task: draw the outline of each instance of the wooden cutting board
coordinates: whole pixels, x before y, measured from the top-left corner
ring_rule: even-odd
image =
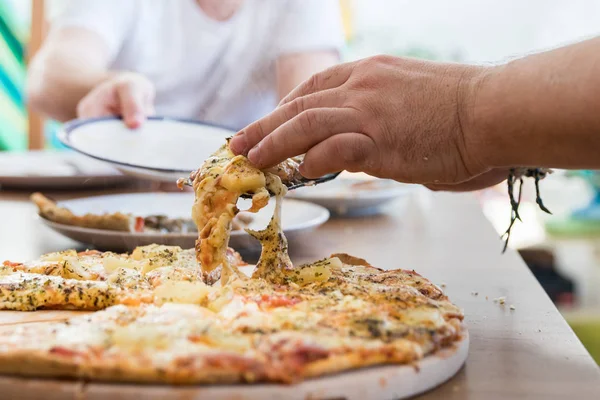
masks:
[[[42,322],[60,322],[76,316],[84,315],[89,312],[79,311],[63,311],[45,310],[43,311],[34,311],[30,312],[16,311],[0,311],[0,326]]]

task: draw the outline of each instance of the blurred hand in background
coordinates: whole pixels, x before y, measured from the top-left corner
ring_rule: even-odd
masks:
[[[88,93],[77,105],[77,117],[82,118],[92,118],[106,116],[121,116],[128,127],[133,128],[138,128],[147,116],[154,114],[154,105],[155,91],[153,83],[142,75],[129,72],[115,74],[105,81],[99,84]]]
[[[279,100],[311,75],[337,63],[344,41],[339,0],[211,0],[177,1],[165,0],[147,1],[88,0],[68,2],[62,13],[52,20],[50,33],[33,59],[28,72],[28,101],[32,109],[61,122],[78,117],[86,118],[121,114],[127,127],[138,127],[147,115],[154,113],[168,117],[200,120],[238,129],[263,116],[276,107]]]

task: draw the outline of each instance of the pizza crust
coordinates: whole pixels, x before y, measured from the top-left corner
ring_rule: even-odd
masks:
[[[239,369],[224,367],[210,369],[198,370],[191,374],[185,370],[160,372],[153,368],[145,367],[138,364],[134,365],[126,363],[119,365],[112,363],[83,365],[79,362],[66,360],[40,353],[20,354],[16,353],[11,355],[0,354],[0,374],[34,377],[49,378],[92,380],[99,382],[144,383],[148,384],[155,383],[178,385],[207,384],[232,384],[248,381],[243,377],[248,372],[240,372]]]
[[[120,362],[109,360],[91,360],[86,357],[75,356],[71,359],[41,351],[26,351],[0,352],[0,374],[38,377],[67,378],[109,382],[156,383],[182,385],[205,384],[225,384],[267,382],[294,383],[304,379],[329,375],[353,369],[389,364],[407,364],[421,359],[418,348],[414,344],[406,343],[406,350],[393,355],[376,351],[366,352],[360,349],[355,349],[345,354],[333,354],[324,359],[307,363],[298,368],[293,368],[293,364],[267,364],[263,361],[237,358],[237,368],[235,362],[229,363],[224,360],[232,356],[227,354],[206,356],[219,361],[208,368],[201,357],[196,359],[197,368],[173,367],[161,369],[150,367],[137,358],[124,357]]]
[[[115,213],[107,213],[99,215],[89,213],[82,216],[78,216],[74,214],[68,209],[60,207],[53,201],[38,192],[32,194],[30,198],[38,207],[40,216],[57,223],[68,225],[84,227],[88,228],[129,232],[134,231],[135,219],[133,216],[119,212]]]

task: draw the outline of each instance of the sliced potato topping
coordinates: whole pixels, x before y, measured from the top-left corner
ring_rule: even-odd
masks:
[[[235,156],[230,162],[220,179],[220,185],[230,191],[241,193],[251,193],[266,186],[266,181],[264,173],[252,166],[247,158],[240,156]]]
[[[326,282],[330,278],[332,273],[330,269],[325,265],[321,265],[317,266],[311,266],[300,269],[298,276],[299,280],[295,283],[302,284],[307,284],[315,282]]]
[[[120,268],[136,269],[140,269],[142,264],[139,262],[131,259],[116,255],[112,256],[106,257],[102,259],[102,264],[105,270],[109,274],[116,270]]]
[[[159,286],[154,290],[155,300],[158,304],[167,303],[165,302],[192,304],[202,304],[207,298],[209,294],[216,290],[200,281],[193,282],[185,281],[167,281]]]
[[[149,259],[152,258],[157,260],[161,259],[163,263],[171,262],[171,263],[177,260],[177,255],[182,251],[181,247],[177,246],[170,246],[154,244],[149,245],[137,247],[131,254],[131,258],[135,260]]]
[[[140,287],[140,283],[143,282],[141,274],[138,270],[132,268],[126,267],[118,267],[112,271],[109,275],[107,279],[108,282],[113,283],[121,287],[126,288],[130,288],[135,289]]]
[[[60,262],[65,261],[65,257],[69,257],[73,258],[73,257],[77,258],[77,252],[74,250],[65,250],[67,251],[55,252],[46,254],[41,256],[40,259],[42,261],[53,261]]]
[[[69,256],[64,256],[63,277],[66,278],[81,280],[92,280],[94,276],[91,272],[86,266],[81,263],[77,257]]]

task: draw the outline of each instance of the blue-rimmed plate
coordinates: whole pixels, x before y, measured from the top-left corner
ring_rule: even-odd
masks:
[[[59,134],[60,141],[71,149],[93,158],[109,163],[124,173],[141,178],[174,183],[179,177],[187,177],[190,172],[198,168],[202,163],[207,158],[224,143],[226,138],[233,135],[235,131],[229,128],[199,121],[159,117],[149,117],[141,127],[136,129],[128,129],[118,117],[103,117],[102,118],[75,120],[66,123]]]

